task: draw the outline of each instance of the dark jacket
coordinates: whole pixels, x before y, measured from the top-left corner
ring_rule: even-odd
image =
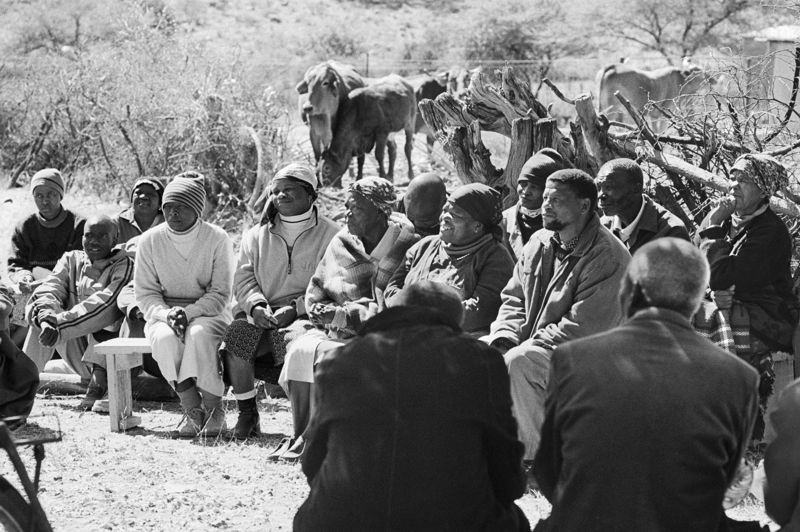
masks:
[[[309,439],[303,459],[303,469],[312,488],[294,519],[295,531],[363,531],[388,530],[439,531],[518,530],[520,513],[512,502],[524,494],[525,482],[521,461],[523,449],[516,437],[516,424],[512,415],[508,375],[499,352],[459,332],[437,311],[416,307],[393,307],[370,319],[356,339],[320,360],[315,371],[314,405],[316,410],[307,433]]]
[[[689,241],[690,237],[683,221],[662,206],[656,203],[648,195],[643,195],[644,207],[641,217],[626,243],[631,256],[646,243],[661,237],[674,237]],[[607,228],[612,229],[614,217],[604,216],[601,221]]]
[[[449,285],[459,292],[464,306],[464,321],[462,327],[466,332],[487,334],[491,324],[496,317],[501,303],[500,294],[510,278],[514,268],[513,260],[502,243],[492,239],[478,249],[462,257],[454,258],[449,256],[442,241],[438,235],[424,238],[409,249],[404,260],[395,272],[388,284],[384,294],[387,301],[399,294],[405,286],[425,280],[436,281]]]
[[[764,463],[767,480],[765,487],[765,508],[767,513],[777,524],[782,525],[781,532],[800,532],[800,378],[785,388],[777,400],[775,408],[770,417],[776,433],[775,438],[767,448]]]
[[[537,526],[536,531],[630,531],[667,532],[716,531],[724,515],[722,503],[727,486],[733,478],[752,430],[757,408],[757,373],[745,363],[694,332],[688,319],[673,311],[653,307],[638,311],[630,320],[615,329],[558,346],[553,355],[542,440],[532,468],[542,492],[554,506],[547,521]]]
[[[797,301],[792,290],[793,285],[790,267],[792,248],[791,238],[785,223],[768,207],[763,213],[751,219],[736,236],[730,239],[730,220],[722,226],[709,226],[704,222],[699,233],[701,239],[700,246],[706,253],[710,266],[710,290],[728,289],[735,284],[734,298],[748,308],[752,334],[774,349],[791,350],[791,338],[797,323]]]

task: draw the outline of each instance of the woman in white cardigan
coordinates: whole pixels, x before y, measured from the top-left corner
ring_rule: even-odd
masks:
[[[232,319],[230,308],[234,263],[232,243],[224,230],[200,219],[205,203],[204,177],[196,172],[187,172],[176,177],[163,191],[163,209],[166,222],[147,231],[140,237],[135,267],[134,282],[136,300],[146,320],[145,335],[153,348],[153,355],[164,377],[175,389],[186,415],[186,423],[180,428],[180,435],[186,437],[217,435],[226,429],[224,411],[220,406],[225,387],[219,369],[217,349],[222,335]]]

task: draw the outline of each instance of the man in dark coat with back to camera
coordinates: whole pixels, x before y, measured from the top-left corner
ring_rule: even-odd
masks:
[[[517,440],[506,369],[499,352],[461,333],[462,305],[459,295],[445,284],[425,281],[406,287],[398,296],[397,305],[368,320],[357,337],[345,346],[324,356],[315,371],[314,415],[308,432],[309,440],[303,459],[303,468],[312,490],[294,518],[294,531],[360,531],[391,530],[438,531],[529,531],[529,523],[514,501],[524,494],[525,478],[522,467],[522,444]]]
[[[749,438],[756,416],[758,376],[753,368],[694,332],[689,320],[699,306],[709,277],[709,267],[701,252],[686,241],[667,237],[646,244],[634,255],[622,283],[619,299],[628,322],[608,331],[560,345],[552,356],[545,420],[533,471],[541,490],[553,506],[551,516],[537,525],[535,531],[617,531],[680,532],[728,530],[722,503],[727,488],[735,476]]]
[[[602,219],[603,224],[617,236],[626,246],[632,255],[643,245],[657,238],[668,236],[690,241],[689,234],[683,222],[676,216],[655,202],[643,192],[644,178],[641,167],[633,160],[624,157],[607,161],[598,171],[596,182],[598,189],[599,206],[605,215]]]

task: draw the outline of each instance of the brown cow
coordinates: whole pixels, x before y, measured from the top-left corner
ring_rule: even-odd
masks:
[[[612,120],[625,121],[626,112],[614,94],[617,90],[630,101],[634,107],[640,110],[650,101],[662,103],[665,107],[673,107],[675,98],[698,93],[709,78],[699,66],[688,64],[683,67],[666,67],[650,71],[646,71],[620,64],[614,64],[599,71],[597,75],[599,110]]]
[[[366,87],[351,91],[341,109],[330,147],[323,153],[319,163],[320,175],[325,182],[335,182],[343,175],[354,153],[362,153],[370,151],[374,145],[379,175],[393,181],[394,166],[396,155],[396,145],[390,137],[394,132],[405,130],[405,144],[404,149],[408,165],[408,178],[413,180],[413,173],[411,156],[417,111],[414,91],[410,84],[398,75],[392,74],[378,80]],[[389,145],[389,165],[388,172],[384,171],[383,160],[384,148]],[[362,167],[358,167],[358,179],[362,177]]]
[[[306,100],[302,103],[301,116],[304,122],[309,125],[309,135],[316,162],[320,159],[321,155],[330,145],[335,127],[337,122],[338,112],[350,91],[365,86],[361,77],[352,66],[334,61],[328,61],[314,66],[307,70],[302,81],[297,84],[296,89],[300,95],[308,94]]]
[[[418,109],[419,102],[425,99],[434,99],[446,90],[446,86],[438,79],[426,73],[415,75],[404,78],[414,89],[417,105],[417,114],[415,130],[416,133],[423,132],[426,136],[428,155],[432,154],[433,145],[435,141],[435,137],[432,131],[427,125]]]

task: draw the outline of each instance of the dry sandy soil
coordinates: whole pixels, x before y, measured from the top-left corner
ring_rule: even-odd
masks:
[[[46,446],[47,457],[43,465],[40,499],[55,529],[60,531],[123,530],[291,530],[292,516],[309,492],[299,464],[266,461],[266,454],[283,437],[291,432],[291,418],[287,400],[260,396],[262,437],[240,443],[224,437],[212,440],[182,440],[174,438],[174,432],[182,418],[177,403],[138,402],[135,408],[143,426],[124,433],[110,433],[108,416],[77,412],[78,396],[42,396],[37,399],[34,414],[47,414],[42,417],[32,417],[30,426],[20,430],[25,434],[43,433],[42,427],[54,427],[56,416],[63,432],[63,440]],[[537,492],[530,492],[518,502],[533,523],[549,512],[549,505]],[[751,496],[745,503],[729,513],[741,519],[764,519],[762,505]],[[235,400],[226,400],[227,420],[231,427],[236,421]],[[33,470],[32,451],[24,447],[21,452],[29,470]],[[6,476],[11,469],[7,461],[3,461],[0,472]]]

